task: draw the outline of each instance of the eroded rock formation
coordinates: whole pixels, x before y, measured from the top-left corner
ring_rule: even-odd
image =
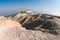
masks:
[[[55,40],[53,39],[57,37],[56,36],[49,34],[44,33],[40,31],[37,31],[27,30],[21,26],[22,25],[17,22],[18,21],[13,21],[10,19],[8,19],[3,16],[0,16],[0,40]],[[51,36],[48,36],[49,35]],[[53,38],[52,39],[52,37],[53,37]]]
[[[60,31],[60,24],[56,23],[59,21],[60,21],[60,19],[54,16],[45,14],[36,14],[21,12],[23,13],[19,13],[12,17],[10,18],[13,20],[17,21],[21,24],[22,24],[23,27],[30,30],[39,30],[45,32],[47,32],[53,34],[58,34],[57,29],[58,31],[58,27]]]
[[[9,17],[5,16],[7,17],[1,16],[0,17],[0,40],[60,40],[60,34],[59,33],[60,31],[57,30],[60,30],[60,18],[56,16],[49,15],[41,14],[32,14],[32,11],[31,13],[27,12],[22,12],[20,13],[19,13]]]

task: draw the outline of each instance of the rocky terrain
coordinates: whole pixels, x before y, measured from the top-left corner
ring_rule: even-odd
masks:
[[[33,12],[29,11],[22,11],[22,12],[15,14],[11,16],[7,16],[3,17],[5,16],[0,16],[0,40],[60,40],[60,17],[59,16],[55,16],[46,14],[34,14]]]

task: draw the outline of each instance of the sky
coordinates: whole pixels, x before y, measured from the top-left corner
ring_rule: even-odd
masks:
[[[0,15],[10,14],[8,13],[13,12],[17,12],[21,10],[31,10],[43,13],[51,14],[60,16],[60,0],[0,0]]]

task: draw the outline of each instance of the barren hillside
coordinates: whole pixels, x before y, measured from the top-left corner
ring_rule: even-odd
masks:
[[[60,18],[57,16],[50,15],[44,14],[34,14],[30,11],[25,11],[27,12],[24,11],[22,12],[21,12],[9,17],[0,16],[0,40],[60,40],[59,36],[60,38]]]

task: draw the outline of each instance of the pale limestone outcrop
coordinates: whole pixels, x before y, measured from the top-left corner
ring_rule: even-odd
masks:
[[[32,30],[27,30],[23,28],[21,25],[22,25],[17,22],[17,21],[12,21],[11,19],[8,19],[2,16],[0,16],[0,40],[54,40],[54,38],[56,38],[56,36],[50,34],[52,36],[48,36],[49,34],[47,34],[40,31],[32,31]],[[52,37],[54,37],[52,38]],[[56,39],[55,39],[56,40]]]
[[[57,33],[60,32],[60,31],[57,30],[58,29],[60,30],[60,23],[59,22],[60,21],[59,17],[51,16],[51,15],[45,15],[45,14],[32,14],[32,13],[27,13],[28,12],[18,13],[14,15],[9,17],[0,16],[0,40],[60,40],[60,34]],[[57,31],[56,30],[57,30]]]

